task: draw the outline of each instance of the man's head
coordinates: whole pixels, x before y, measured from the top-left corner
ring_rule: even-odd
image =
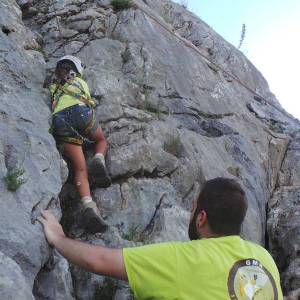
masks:
[[[216,178],[206,182],[204,185],[194,206],[191,217],[191,221],[189,227],[189,236],[191,240],[194,240],[202,237],[236,235],[240,234],[241,226],[246,214],[247,208],[245,193],[239,184],[234,179],[220,178]]]

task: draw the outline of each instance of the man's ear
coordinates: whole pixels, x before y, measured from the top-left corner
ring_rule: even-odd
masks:
[[[202,210],[201,210],[197,216],[196,219],[196,227],[198,231],[200,229],[207,224],[207,215],[206,211]]]

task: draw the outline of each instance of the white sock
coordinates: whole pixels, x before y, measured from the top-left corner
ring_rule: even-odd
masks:
[[[94,158],[96,158],[100,159],[102,164],[105,166],[105,159],[103,154],[101,153],[96,153],[94,156]]]
[[[82,198],[81,199],[82,204],[86,204],[93,201],[92,199],[93,198],[89,196],[85,196]]]

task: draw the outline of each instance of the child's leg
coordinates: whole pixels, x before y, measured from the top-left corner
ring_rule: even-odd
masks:
[[[109,187],[111,184],[111,179],[107,170],[105,160],[105,155],[107,151],[107,142],[104,135],[102,130],[100,126],[96,130],[91,133],[89,137],[95,142],[94,148],[94,152],[95,154],[90,167],[90,170],[94,177],[97,178],[96,182],[97,186],[102,187]]]
[[[95,131],[91,133],[89,137],[90,137],[91,140],[95,141],[94,150],[94,154],[100,153],[103,154],[104,157],[107,151],[107,142],[101,127],[98,127]]]
[[[76,188],[81,198],[86,197],[86,196],[91,197],[90,189],[89,186],[87,169],[86,162],[81,145],[77,145],[68,143],[64,143],[64,153],[70,158],[74,170],[75,176],[74,180]]]
[[[75,183],[77,190],[80,194],[81,200],[82,213],[85,220],[87,220],[86,229],[92,233],[100,232],[104,232],[108,226],[101,216],[100,212],[95,202],[92,200],[89,186],[87,169],[86,162],[82,149],[82,145],[76,145],[68,143],[64,143],[64,149],[65,153],[71,160],[74,169],[75,175]]]

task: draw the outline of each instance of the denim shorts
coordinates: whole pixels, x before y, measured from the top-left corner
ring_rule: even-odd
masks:
[[[52,133],[55,139],[58,144],[67,143],[82,145],[85,138],[89,137],[93,133],[95,132],[98,127],[95,116],[94,110],[85,105],[78,105],[78,104],[67,108],[54,114],[52,122]]]

